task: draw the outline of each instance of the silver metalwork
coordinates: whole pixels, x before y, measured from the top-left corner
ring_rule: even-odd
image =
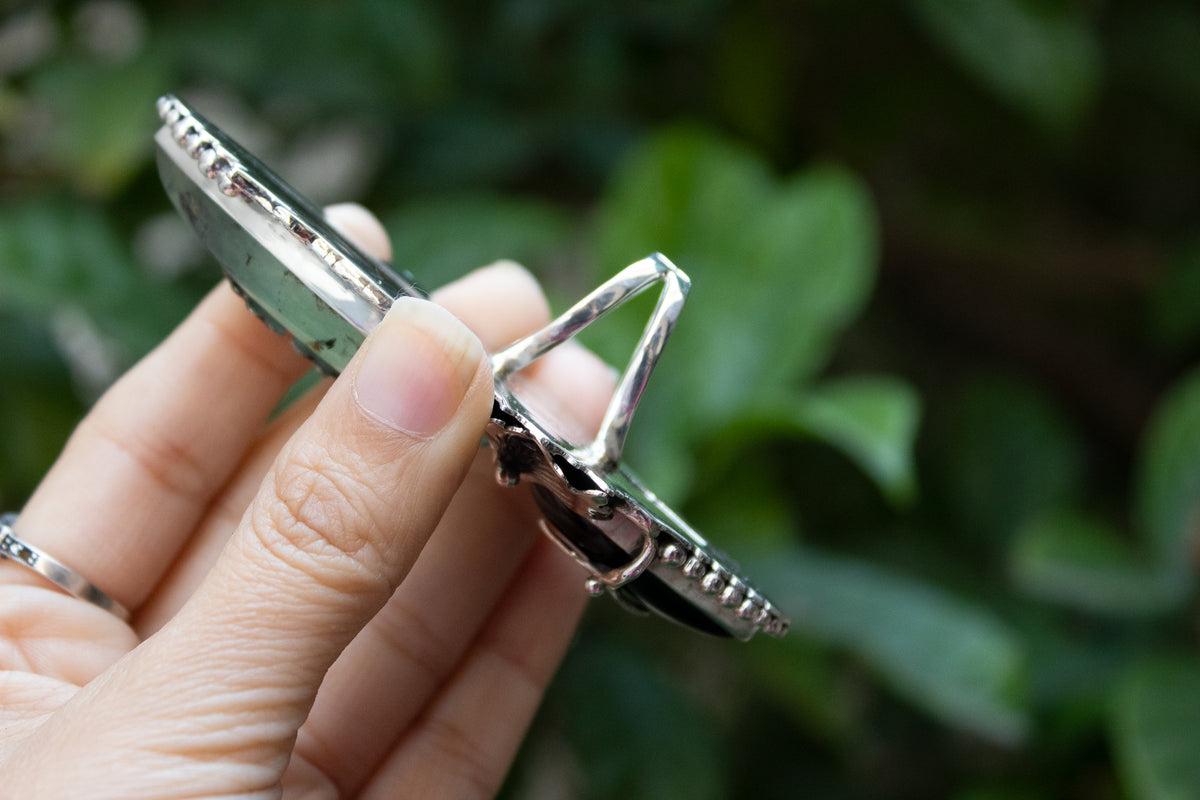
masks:
[[[643,574],[658,555],[655,543],[649,535],[645,536],[640,550],[636,556],[626,564],[602,572],[598,571],[592,561],[577,550],[569,538],[544,518],[538,521],[540,530],[553,541],[568,555],[589,572],[590,576],[584,583],[590,595],[597,596],[607,590],[619,589]]]
[[[537,332],[512,344],[492,357],[493,372],[498,381],[527,366],[550,350],[573,337],[588,326],[655,283],[662,282],[664,286],[658,302],[607,409],[594,442],[576,455],[600,469],[613,469],[619,464],[633,415],[667,340],[674,328],[690,287],[690,279],[661,254],[654,254],[629,266],[600,286],[559,317]]]
[[[158,110],[164,124],[157,134],[159,174],[170,197],[223,267],[236,290],[243,295],[249,307],[273,329],[290,334],[294,347],[332,375],[344,368],[369,331],[379,323],[397,295],[426,296],[408,276],[363,253],[324,220],[323,213],[277,177],[256,158],[174,97],[166,96],[158,100]]]
[[[485,436],[495,455],[497,481],[509,487],[527,483],[544,516],[542,531],[589,572],[585,583],[592,594],[608,593],[633,611],[651,611],[704,632],[746,640],[759,631],[782,637],[789,625],[784,615],[741,577],[737,566],[653,495],[620,464],[632,417],[681,310],[691,282],[663,255],[654,254],[624,269],[541,330],[502,349],[492,357],[496,399]],[[323,215],[257,159],[173,96],[158,101],[163,127],[157,134],[160,174],[169,195],[219,261],[235,288],[269,327],[292,334],[294,346],[332,374],[343,370],[359,345],[399,295],[426,296],[409,275],[362,253],[324,222]],[[661,282],[662,288],[657,304],[610,401],[597,435],[578,443],[553,409],[541,407],[542,398],[525,393],[519,371],[637,294]]]
[[[14,530],[17,519],[17,514],[9,513],[0,516],[0,558],[15,561],[40,575],[75,597],[99,607],[125,621],[129,621],[130,615],[127,609],[78,573],[38,548],[18,538]]]

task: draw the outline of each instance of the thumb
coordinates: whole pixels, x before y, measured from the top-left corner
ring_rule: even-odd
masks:
[[[186,639],[204,631],[224,651],[222,658],[262,664],[288,663],[288,673],[305,683],[320,677],[354,635],[379,610],[408,571],[454,495],[478,447],[491,406],[492,382],[480,341],[448,312],[428,302],[401,298],[312,416],[280,453],[222,557],[180,621]]]
[[[168,745],[195,770],[208,761],[238,762],[240,756],[277,778],[327,669],[356,634],[377,613],[406,574],[441,517],[479,447],[493,396],[491,376],[480,341],[446,311],[424,300],[400,298],[308,420],[283,449],[211,574],[176,617],[115,669],[82,691],[74,710],[106,721],[106,738],[130,736],[125,745],[144,748],[150,738],[159,754]]]

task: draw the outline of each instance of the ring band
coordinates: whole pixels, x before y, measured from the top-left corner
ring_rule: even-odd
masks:
[[[17,514],[8,513],[0,516],[0,558],[14,560],[42,576],[75,597],[97,606],[125,621],[129,620],[130,614],[127,609],[78,573],[36,547],[21,540],[16,536],[13,527],[17,519]]]

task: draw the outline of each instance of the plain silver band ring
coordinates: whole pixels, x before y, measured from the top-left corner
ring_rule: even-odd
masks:
[[[129,620],[130,614],[127,609],[78,573],[34,546],[24,542],[16,536],[13,527],[17,519],[17,514],[8,513],[0,516],[0,557],[16,561],[47,579],[73,596],[97,606],[125,621]]]

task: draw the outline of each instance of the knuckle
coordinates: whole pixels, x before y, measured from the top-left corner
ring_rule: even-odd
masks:
[[[131,463],[146,479],[169,495],[191,501],[203,498],[209,487],[208,470],[194,443],[179,437],[177,430],[145,431],[138,427],[115,422],[101,414],[86,419],[80,429],[83,438],[90,438],[122,459]]]
[[[483,798],[493,797],[498,789],[499,777],[489,760],[486,749],[477,739],[470,728],[451,718],[435,716],[425,722],[425,734],[432,753],[429,763],[437,765],[446,779],[447,785],[458,783],[459,796]]]
[[[371,470],[353,452],[299,443],[273,470],[264,502],[258,504],[250,524],[258,538],[275,556],[318,578],[339,583],[360,576],[368,578],[379,574],[384,555],[381,551],[382,525],[377,516],[380,500],[370,481]]]
[[[433,675],[445,674],[461,654],[460,648],[425,617],[428,610],[407,605],[403,598],[395,597],[385,613],[378,615],[374,621],[374,630],[387,654],[390,663],[410,665],[415,673]]]

